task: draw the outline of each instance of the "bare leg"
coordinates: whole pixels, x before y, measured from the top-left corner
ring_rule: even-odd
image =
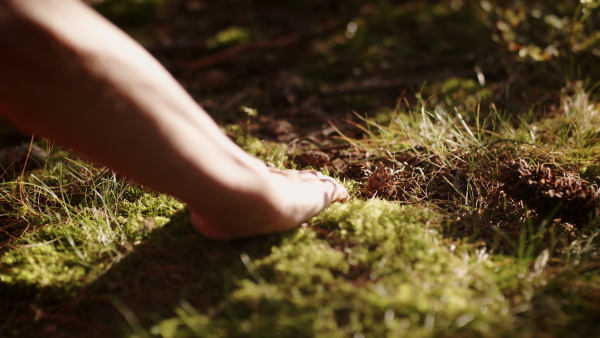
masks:
[[[158,191],[170,194],[186,202],[194,211],[194,226],[209,237],[216,239],[231,239],[261,233],[288,230],[318,213],[333,202],[348,199],[347,191],[331,178],[312,172],[278,171],[267,168],[264,164],[244,152],[226,137],[219,128],[155,59],[125,34],[77,0],[0,0],[0,114],[21,127],[53,139],[102,162],[125,175]]]

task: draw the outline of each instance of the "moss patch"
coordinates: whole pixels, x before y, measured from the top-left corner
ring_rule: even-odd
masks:
[[[466,252],[452,252],[437,232],[441,216],[424,208],[400,205],[379,200],[369,200],[333,206],[305,227],[288,235],[263,258],[254,258],[248,253],[243,253],[240,259],[249,273],[246,277],[234,280],[234,290],[217,306],[224,315],[214,317],[188,305],[183,305],[177,310],[180,317],[164,319],[150,330],[154,333],[172,337],[195,333],[192,328],[213,334],[263,336],[342,336],[361,334],[368,336],[403,335],[414,336],[450,334],[463,331],[478,335],[489,335],[510,329],[512,325],[508,312],[508,305],[488,269],[490,261],[471,256]]]

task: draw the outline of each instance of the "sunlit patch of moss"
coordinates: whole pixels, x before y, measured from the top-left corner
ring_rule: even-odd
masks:
[[[278,168],[284,168],[284,163],[287,159],[287,145],[281,143],[268,141],[260,139],[251,135],[247,129],[239,125],[228,125],[224,127],[224,131],[241,147],[248,153],[259,158],[269,165]]]
[[[5,213],[16,213],[31,225],[31,230],[12,242],[0,259],[0,279],[3,288],[13,288],[14,296],[21,299],[32,297],[38,302],[45,303],[73,296],[81,286],[96,279],[114,264],[126,256],[129,251],[154,229],[168,222],[170,216],[183,208],[183,204],[174,198],[149,192],[120,179],[105,170],[94,168],[83,162],[75,161],[48,167],[45,176],[30,175],[26,183],[7,183],[2,186],[3,196],[12,196],[21,206],[16,210],[5,209]],[[8,195],[15,188],[19,195]]]
[[[207,44],[208,49],[217,49],[222,48],[243,42],[247,42],[251,40],[251,34],[249,29],[245,27],[231,26],[224,30],[217,32],[213,38],[208,39]]]
[[[112,265],[124,258],[133,247],[131,243],[137,244],[155,228],[164,225],[170,219],[159,216],[155,213],[146,214],[146,219],[120,217],[108,220],[107,215],[100,210],[89,208],[74,221],[66,224],[49,225],[22,238],[13,244],[13,249],[7,251],[1,258],[0,281],[7,287],[11,286],[26,290],[37,290],[33,292],[25,291],[27,295],[34,296],[40,303],[73,296],[83,284],[90,283],[101,275]]]
[[[251,254],[242,254],[242,260],[251,277],[235,280],[235,290],[220,306],[227,315],[210,318],[196,310],[189,310],[175,318],[166,319],[153,328],[153,333],[167,332],[169,336],[177,336],[191,330],[186,324],[190,319],[190,312],[197,312],[191,318],[202,325],[201,329],[211,333],[219,329],[229,335],[274,336],[305,336],[324,335],[333,337],[360,334],[371,336],[424,336],[464,331],[479,335],[488,335],[500,333],[511,328],[512,323],[508,315],[508,305],[485,267],[487,257],[453,253],[445,244],[436,229],[441,216],[422,207],[404,206],[377,200],[334,205],[311,222],[310,226],[299,229],[287,237],[264,258],[252,259]],[[223,325],[226,320],[234,320],[235,325]]]
[[[147,217],[147,215],[168,217],[177,211],[183,208],[184,204],[169,196],[144,191],[141,195],[136,196],[136,198],[132,200],[125,200],[120,203],[118,207],[119,214],[132,219],[135,215],[139,218]]]
[[[84,283],[84,277],[90,272],[90,267],[70,252],[61,252],[51,243],[40,243],[34,246],[27,246],[12,250],[2,257],[2,273],[0,273],[0,280],[5,286],[10,285],[21,290],[29,290],[28,295],[36,295],[37,300],[42,302],[46,298],[54,299],[72,296],[78,287]],[[43,290],[51,291],[46,293]]]

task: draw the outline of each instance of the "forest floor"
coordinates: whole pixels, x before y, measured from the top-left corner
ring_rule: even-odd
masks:
[[[93,6],[148,48],[239,145],[275,168],[318,169],[342,181],[353,196],[348,203],[337,203],[296,230],[229,242],[212,242],[191,229],[188,210],[177,200],[150,191],[45,140],[36,138],[34,155],[41,165],[13,168],[0,185],[0,337],[111,337],[255,336],[260,337],[330,336],[569,337],[600,335],[600,227],[600,110],[598,86],[600,79],[600,2],[596,1],[412,1],[303,1],[103,0]]]

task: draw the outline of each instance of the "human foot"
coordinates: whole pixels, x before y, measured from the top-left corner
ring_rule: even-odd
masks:
[[[345,188],[330,177],[314,171],[280,170],[270,168],[267,173],[268,179],[263,191],[266,203],[262,203],[255,208],[243,208],[236,210],[237,205],[231,205],[231,213],[210,217],[198,210],[192,211],[192,222],[196,230],[209,238],[217,240],[230,240],[258,234],[290,230],[319,213],[332,203],[338,201],[342,202],[348,200],[349,195]]]

